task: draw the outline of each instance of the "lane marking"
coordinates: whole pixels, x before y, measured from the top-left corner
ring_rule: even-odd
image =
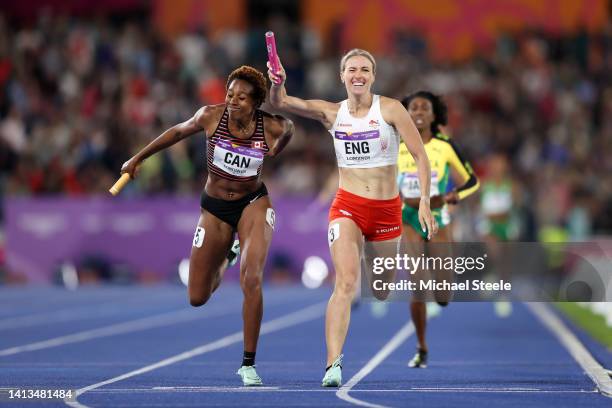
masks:
[[[162,360],[158,362],[107,380],[81,388],[76,391],[76,398],[89,391],[130,378],[201,355],[207,353],[241,342],[243,339],[243,330],[187,351]],[[313,320],[324,315],[328,301],[324,301],[285,315],[262,324],[260,331],[260,336]],[[80,403],[76,400],[64,403],[74,408],[87,408],[87,406]]]
[[[223,387],[203,386],[199,387],[196,386],[192,387],[154,387],[144,392],[150,391],[175,392],[245,392],[249,392],[253,391],[257,392],[268,391],[283,391],[280,387],[274,386],[243,387]],[[135,390],[122,390],[119,392],[139,392]],[[103,392],[107,390],[95,390],[92,392],[96,392],[100,391]],[[114,389],[110,390],[114,392]]]
[[[89,340],[134,332],[169,325],[180,322],[185,322],[206,317],[221,316],[227,314],[234,313],[234,311],[220,309],[214,310],[209,309],[209,313],[198,313],[193,310],[187,309],[182,309],[174,311],[119,323],[62,336],[23,345],[7,348],[0,351],[0,357],[55,347]]]
[[[130,394],[137,393],[192,393],[198,392],[207,393],[251,392],[297,393],[305,392],[312,393],[329,393],[335,391],[331,389],[320,388],[316,389],[286,389],[279,387],[227,387],[219,386],[165,387],[159,387],[149,388],[114,388],[98,389],[90,391],[93,394],[117,394],[126,393]],[[363,389],[351,390],[351,393],[404,393],[427,392],[447,392],[470,393],[585,393],[598,394],[598,390],[586,390],[582,389],[568,390],[549,390],[532,388],[494,387],[469,387],[465,388],[459,387],[441,387],[437,388],[433,387],[413,387],[406,389]]]
[[[605,369],[597,362],[586,348],[557,315],[550,310],[545,304],[531,302],[526,304],[530,310],[548,330],[550,330],[559,341],[593,381],[600,392],[607,397],[612,397],[612,380]]]
[[[220,304],[214,309],[209,309],[197,310],[193,308],[186,308],[156,315],[132,320],[92,329],[27,344],[8,348],[0,350],[0,357],[55,347],[95,339],[134,332],[206,318],[222,316],[241,312],[241,309],[227,309],[226,306]],[[294,301],[297,298],[288,296],[278,298],[267,302],[268,306],[286,302],[288,300]]]
[[[47,326],[51,323],[67,322],[77,320],[83,320],[92,318],[105,317],[115,315],[125,311],[126,307],[128,307],[136,312],[154,312],[150,306],[151,295],[146,297],[141,296],[125,299],[126,293],[121,293],[116,295],[110,295],[111,299],[115,297],[120,297],[120,299],[110,301],[106,297],[103,303],[92,305],[90,300],[78,300],[78,302],[87,302],[87,306],[81,306],[77,304],[54,311],[36,312],[29,313],[29,314],[0,318],[0,329],[11,329],[35,326],[39,324]],[[154,298],[158,302],[163,299],[177,300],[184,296],[184,291],[174,290],[170,291],[163,291],[160,293],[155,292]],[[175,306],[184,306],[186,302],[177,302]],[[146,303],[145,307],[141,308],[141,303]],[[283,299],[287,296],[279,296],[278,299]],[[0,307],[0,314],[2,311],[2,307]]]
[[[379,365],[394,351],[410,337],[415,331],[414,326],[411,321],[402,327],[377,354],[368,361],[364,367],[360,370],[344,385],[336,392],[336,396],[340,399],[356,405],[372,408],[389,408],[383,405],[369,403],[367,402],[350,396],[349,393],[355,385],[370,373]]]

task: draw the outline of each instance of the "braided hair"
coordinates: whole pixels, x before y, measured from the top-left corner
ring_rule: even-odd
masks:
[[[441,97],[428,91],[418,91],[403,98],[401,102],[407,110],[408,109],[410,102],[417,97],[423,98],[429,100],[432,105],[434,119],[431,125],[431,130],[433,135],[436,135],[441,132],[440,126],[448,125],[448,110],[446,104]]]

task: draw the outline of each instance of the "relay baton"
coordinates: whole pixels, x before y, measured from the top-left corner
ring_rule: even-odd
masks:
[[[123,173],[121,176],[109,190],[110,193],[114,196],[116,196],[124,187],[129,181],[131,176],[127,173]]]
[[[268,31],[265,35],[268,57],[268,59],[271,65],[273,73],[276,75],[280,72],[280,66],[276,46],[274,34],[272,31]],[[280,84],[280,82],[275,82],[276,84]]]

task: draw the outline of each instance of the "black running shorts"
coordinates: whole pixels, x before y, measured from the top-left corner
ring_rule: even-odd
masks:
[[[261,197],[267,196],[268,192],[266,186],[262,183],[261,187],[257,190],[237,200],[231,201],[214,198],[207,195],[205,191],[202,193],[200,203],[202,208],[231,226],[235,230],[236,230],[243,211],[247,206]]]

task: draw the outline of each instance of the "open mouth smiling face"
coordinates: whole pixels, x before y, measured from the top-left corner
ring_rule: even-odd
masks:
[[[374,80],[373,68],[371,62],[368,58],[361,56],[355,56],[348,59],[344,70],[341,75],[342,82],[344,82],[348,92],[359,94],[369,92],[371,86]]]

